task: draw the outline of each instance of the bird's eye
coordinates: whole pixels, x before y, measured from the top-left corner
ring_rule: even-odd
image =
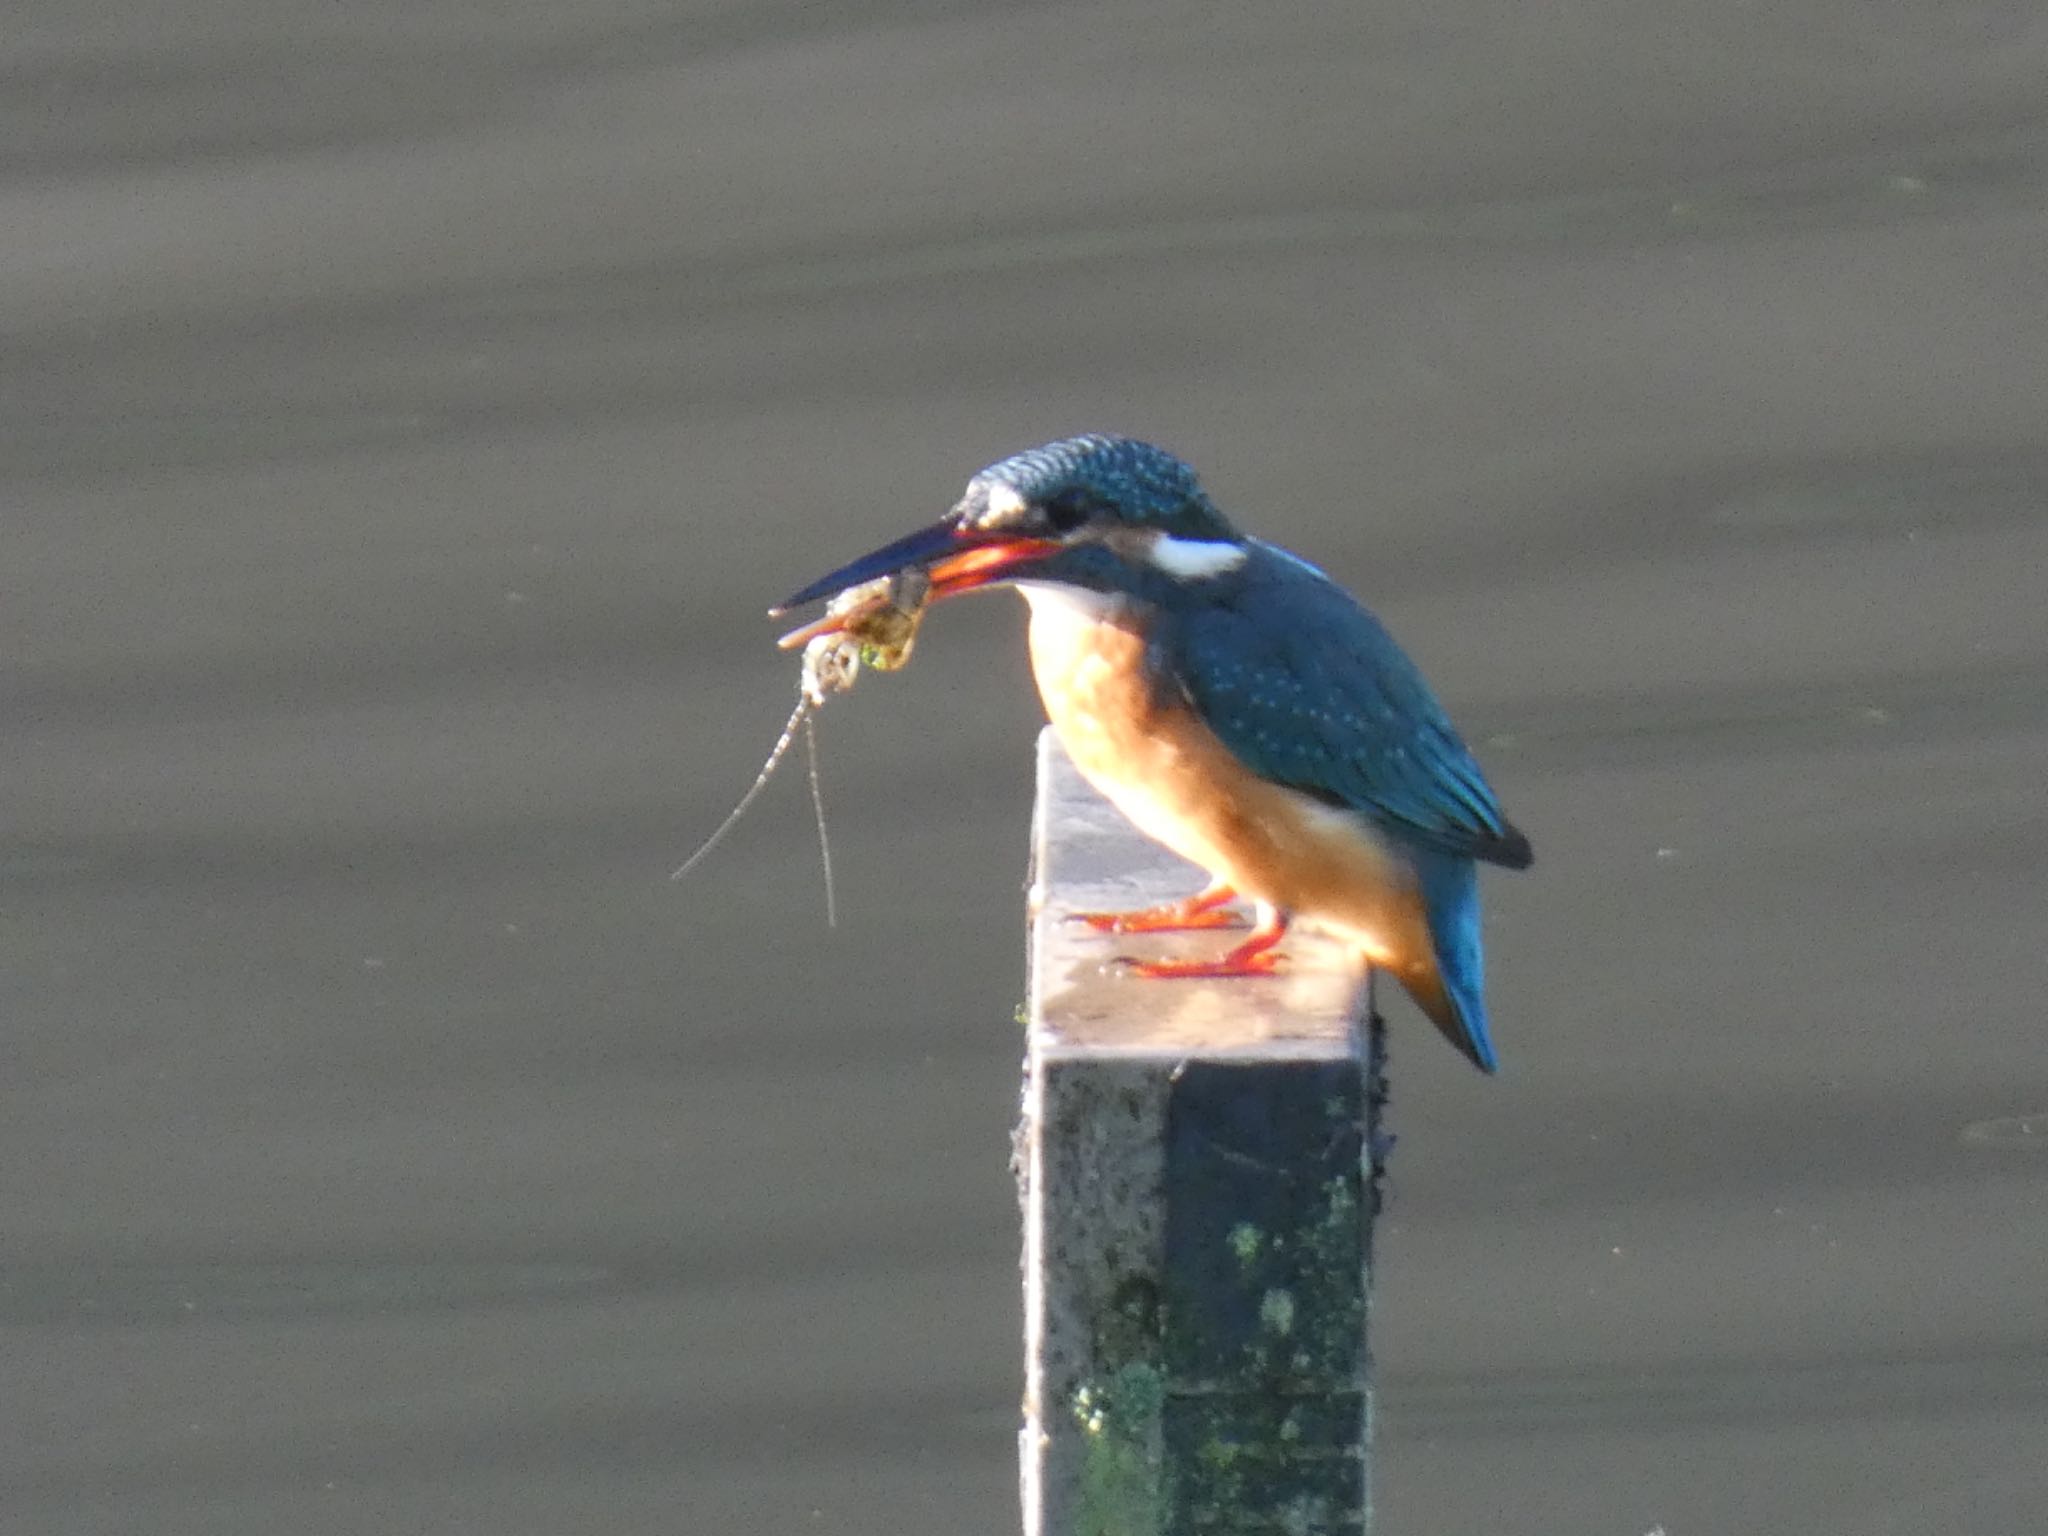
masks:
[[[1069,489],[1046,499],[1041,505],[1045,519],[1055,531],[1063,534],[1071,532],[1088,520],[1092,510],[1085,493],[1077,489]]]

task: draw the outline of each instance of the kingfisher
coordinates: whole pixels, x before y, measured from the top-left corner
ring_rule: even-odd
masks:
[[[860,557],[790,595],[776,613],[915,567],[927,573],[932,600],[999,585],[1016,588],[1028,603],[1031,666],[1046,714],[1077,769],[1142,832],[1208,873],[1208,884],[1184,900],[1133,912],[1084,914],[1094,927],[1119,934],[1241,927],[1230,906],[1248,901],[1255,917],[1248,935],[1217,957],[1131,963],[1137,975],[1158,979],[1250,977],[1275,971],[1292,921],[1333,933],[1371,965],[1391,973],[1451,1043],[1485,1073],[1498,1065],[1485,1011],[1478,863],[1521,869],[1533,862],[1530,840],[1506,819],[1483,773],[1416,666],[1366,607],[1304,558],[1241,532],[1214,504],[1187,463],[1130,437],[1088,433],[1030,449],[981,470],[943,519]],[[825,620],[799,634],[830,632]]]

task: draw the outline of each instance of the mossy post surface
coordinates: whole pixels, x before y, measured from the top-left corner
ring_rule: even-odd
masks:
[[[1249,1536],[1253,1533],[1356,1533],[1370,1530],[1371,1389],[1367,1337],[1380,1087],[1378,1031],[1365,1028],[1361,970],[1339,946],[1290,938],[1287,974],[1262,980],[1149,983],[1119,973],[1117,955],[1189,952],[1231,940],[1227,933],[1108,938],[1070,920],[1075,911],[1133,908],[1189,894],[1203,877],[1143,839],[1079,780],[1049,734],[1041,741],[1034,872],[1029,1051],[1019,1154],[1025,1217],[1026,1393],[1021,1455],[1026,1536]]]

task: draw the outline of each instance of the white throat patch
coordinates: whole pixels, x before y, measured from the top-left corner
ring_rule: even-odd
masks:
[[[1080,623],[1095,623],[1112,619],[1127,607],[1126,601],[1116,595],[1058,583],[1027,581],[1015,582],[1016,588],[1029,604],[1034,620],[1043,615],[1050,620]]]
[[[1245,546],[1230,541],[1185,539],[1163,534],[1154,535],[1146,548],[1146,559],[1157,568],[1176,579],[1197,580],[1212,578],[1236,569],[1249,557]]]

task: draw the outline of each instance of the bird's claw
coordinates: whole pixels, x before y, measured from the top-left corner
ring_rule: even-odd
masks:
[[[1182,903],[1170,906],[1122,912],[1076,912],[1069,915],[1069,920],[1084,923],[1097,932],[1113,934],[1135,934],[1241,928],[1248,925],[1242,916],[1222,908],[1190,911]]]
[[[1231,953],[1213,960],[1145,960],[1132,956],[1119,956],[1112,962],[1121,973],[1143,979],[1228,979],[1272,976],[1283,968],[1285,956],[1272,950],[1261,950],[1248,954]]]
[[[1217,881],[1194,895],[1178,901],[1122,912],[1077,912],[1070,915],[1070,920],[1082,922],[1099,932],[1118,934],[1211,930],[1245,926],[1243,919],[1228,910],[1229,903],[1236,899],[1236,892],[1228,885]]]

